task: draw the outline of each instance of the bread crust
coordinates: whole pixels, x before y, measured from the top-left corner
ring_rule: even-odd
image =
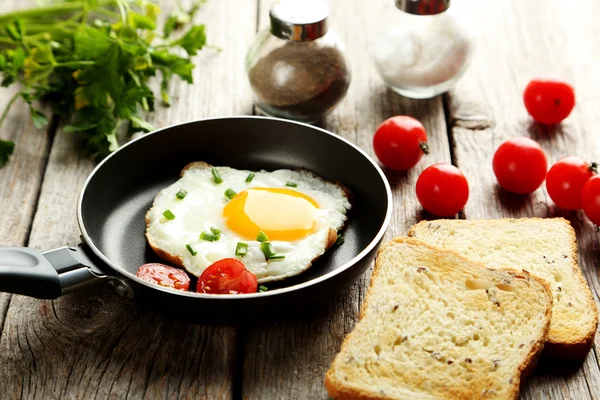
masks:
[[[518,368],[517,374],[513,378],[513,382],[510,389],[510,399],[518,399],[520,388],[521,383],[526,375],[530,374],[535,368],[537,361],[546,341],[550,325],[553,297],[551,289],[547,282],[537,276],[529,274],[529,272],[512,270],[515,275],[534,280],[542,286],[548,299],[548,305],[546,308],[546,320],[544,332],[533,345],[530,352],[524,361]],[[476,264],[483,268],[490,269],[482,264],[472,261],[455,251],[438,248],[416,239],[408,237],[396,237],[381,246],[377,254],[374,268],[366,295],[360,310],[359,318],[359,322],[364,318],[370,299],[373,294],[373,283],[375,279],[379,274],[381,268],[379,255],[386,247],[392,243],[403,243],[422,246],[433,250],[451,253],[461,259],[472,264]],[[337,381],[334,376],[333,363],[326,374],[324,384],[327,391],[332,398],[338,400],[392,400],[394,399],[384,395],[375,395],[349,387],[345,387],[342,382]],[[343,352],[345,347],[349,345],[349,338],[352,333],[346,336],[341,346],[340,353]],[[466,396],[453,397],[466,400],[478,397],[474,393]]]
[[[578,360],[586,357],[594,342],[595,335],[598,327],[598,309],[588,284],[578,264],[578,253],[576,233],[569,221],[561,217],[554,218],[503,218],[491,220],[492,221],[518,221],[535,220],[539,221],[550,220],[558,220],[564,223],[568,226],[571,238],[570,240],[572,267],[573,272],[580,284],[582,288],[586,288],[586,307],[593,313],[594,323],[592,327],[583,337],[573,338],[562,338],[554,336],[549,336],[545,346],[544,353],[550,357],[571,360]],[[411,227],[408,233],[408,237],[414,237],[418,226],[428,223],[433,221],[423,220]],[[444,220],[437,220],[439,222]]]

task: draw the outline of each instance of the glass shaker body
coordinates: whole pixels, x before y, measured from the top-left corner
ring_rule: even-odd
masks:
[[[246,58],[246,71],[253,91],[255,104],[264,113],[271,116],[285,118],[308,123],[317,122],[333,110],[346,94],[351,76],[349,65],[343,50],[343,44],[335,31],[330,30],[323,36],[315,40],[299,41],[282,39],[273,35],[268,28],[258,34],[248,52]]]
[[[393,1],[387,0],[380,13],[369,39],[369,49],[379,75],[391,89],[404,96],[414,98],[431,98],[452,88],[468,68],[474,51],[475,37],[470,21],[458,6],[452,6],[445,11],[435,15],[416,15],[405,12],[397,8]]]

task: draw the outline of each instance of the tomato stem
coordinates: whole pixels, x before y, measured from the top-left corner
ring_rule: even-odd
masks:
[[[420,149],[422,150],[424,154],[428,155],[430,152],[429,146],[427,142],[421,142],[419,145]]]
[[[598,163],[594,162],[591,162],[589,165],[589,170],[593,172],[594,173],[598,173]]]

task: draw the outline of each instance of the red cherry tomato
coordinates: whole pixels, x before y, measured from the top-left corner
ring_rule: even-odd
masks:
[[[596,225],[600,225],[600,175],[595,175],[587,181],[583,188],[582,193],[582,207],[585,213],[592,223]]]
[[[408,116],[397,116],[388,119],[381,124],[375,133],[373,140],[373,145],[375,153],[383,165],[388,168],[394,170],[407,170],[415,166],[424,154],[428,154],[427,139],[426,131],[421,123],[417,120]]]
[[[149,263],[141,266],[138,270],[136,274],[138,277],[149,282],[165,287],[171,288],[182,291],[186,291],[189,289],[190,279],[186,272],[180,269],[157,263]]]
[[[423,208],[433,214],[441,217],[452,216],[459,212],[464,207],[468,200],[469,194],[468,182],[462,173],[455,166],[443,163],[439,163],[431,166],[424,170],[419,177],[416,184],[416,191],[417,197]]]
[[[197,293],[229,294],[256,293],[258,285],[256,277],[251,272],[247,270],[242,262],[236,259],[231,258],[228,258],[217,261],[206,268],[198,279],[197,288]]]
[[[548,193],[555,204],[562,208],[570,210],[577,210],[582,208],[582,190],[587,181],[593,176],[595,167],[580,157],[574,156],[570,156],[561,159],[554,164],[548,172],[546,180],[546,185]]]
[[[496,151],[493,158],[493,170],[499,184],[508,191],[515,193],[522,194],[531,193],[541,186],[546,176],[547,168],[547,162],[545,153],[538,143],[528,138],[522,137],[518,137],[508,140],[501,145]]]
[[[540,77],[531,80],[525,89],[523,96],[525,107],[535,121],[545,124],[558,124],[570,114],[575,104],[575,95],[573,87],[569,84],[554,78]]]

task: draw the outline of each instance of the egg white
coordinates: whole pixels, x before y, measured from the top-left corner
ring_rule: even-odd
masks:
[[[345,224],[347,212],[351,206],[345,189],[340,185],[329,182],[308,171],[280,170],[271,172],[263,171],[256,172],[253,180],[247,184],[246,179],[251,172],[227,167],[216,167],[223,181],[220,185],[214,182],[210,165],[200,164],[204,166],[188,168],[177,182],[159,192],[146,216],[147,227],[146,236],[152,248],[169,254],[171,259],[177,259],[183,268],[197,277],[211,264],[224,258],[237,258],[256,276],[259,284],[284,279],[298,274],[309,268],[314,260],[326,252],[330,228],[337,231]],[[244,239],[227,227],[222,210],[229,200],[223,193],[229,188],[238,193],[251,188],[285,188],[288,181],[296,183],[297,187],[286,187],[307,195],[318,203],[315,228],[312,233],[301,239],[293,241],[283,241],[271,240],[272,248],[276,254],[286,256],[278,260],[266,260],[258,241]],[[221,230],[220,240],[211,242],[200,239],[200,232],[210,232],[211,227]],[[238,241],[249,244],[247,254],[243,257],[236,257],[235,252]],[[162,215],[168,209],[175,215],[175,219],[169,220]],[[181,200],[175,196],[183,188],[189,193]],[[194,257],[186,248],[187,243],[198,253]]]

